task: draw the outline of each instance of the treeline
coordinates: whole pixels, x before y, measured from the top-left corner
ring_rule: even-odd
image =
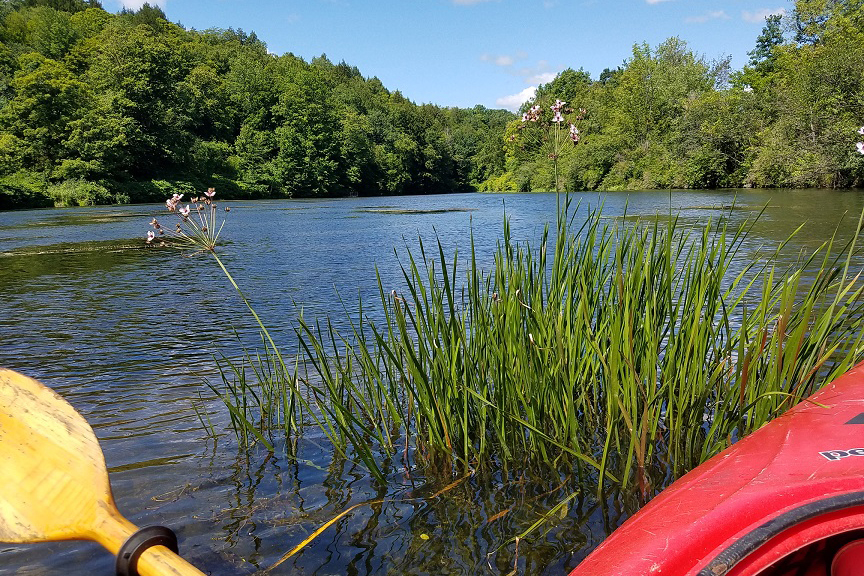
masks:
[[[578,112],[579,142],[557,149],[553,163],[539,123],[526,127],[519,117],[502,110],[446,108],[415,104],[344,62],[335,64],[323,56],[308,62],[291,54],[274,56],[254,34],[232,29],[195,31],[168,22],[160,9],[145,4],[140,10],[110,14],[95,0],[0,0],[0,208],[35,206],[160,201],[174,192],[196,192],[214,185],[223,197],[294,197],[451,192],[473,190],[549,190],[558,187],[567,190],[746,187],[852,187],[864,185],[864,156],[856,152],[857,128],[864,124],[864,0],[797,0],[787,16],[769,16],[745,67],[733,72],[727,59],[708,61],[674,37],[655,47],[639,43],[623,66],[605,70],[596,80],[581,69],[563,71],[522,108],[540,105],[545,116],[557,98]]]
[[[0,2],[0,208],[30,206],[161,201],[174,192],[195,192],[215,185],[223,197],[303,197],[469,191],[505,169],[500,136],[513,115],[503,110],[445,108],[414,104],[399,93],[387,90],[377,78],[364,78],[356,67],[319,57],[309,62],[289,54],[274,56],[255,35],[232,29],[193,31],[167,21],[162,10],[145,4],[140,10],[107,13],[96,0],[7,0]]]
[[[539,87],[535,99],[523,105],[523,113],[536,103],[551,117],[549,106],[558,98],[586,111],[576,123],[581,137],[577,145],[563,146],[558,155],[559,187],[569,190],[746,187],[856,187],[864,184],[864,157],[856,151],[855,142],[864,138],[855,132],[864,122],[864,8],[862,0],[797,0],[787,17],[769,16],[752,52],[749,64],[741,70],[731,71],[728,60],[710,62],[691,51],[682,40],[672,38],[653,48],[645,44],[634,46],[632,57],[617,69],[606,69],[596,81],[583,71],[566,70],[550,83]],[[538,124],[525,127],[519,118],[509,124],[505,135],[506,171],[482,185],[489,190],[551,190],[555,185],[548,145],[527,137],[543,129]]]

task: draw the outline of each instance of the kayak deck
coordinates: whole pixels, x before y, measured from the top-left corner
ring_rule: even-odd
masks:
[[[570,576],[656,575],[733,576],[830,575],[831,558],[849,542],[864,538],[864,364],[860,364],[791,410],[679,479],[620,527],[573,571]]]

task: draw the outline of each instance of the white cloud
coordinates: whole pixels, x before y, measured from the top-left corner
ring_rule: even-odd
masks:
[[[548,61],[544,60],[539,60],[536,65],[530,66],[525,66],[514,71],[515,74],[525,79],[526,83],[530,83],[530,79],[548,71]]]
[[[119,2],[123,8],[133,10],[137,10],[141,8],[145,3],[149,3],[152,6],[159,6],[160,8],[164,8],[166,4],[167,0],[119,0]]]
[[[539,60],[534,66],[524,66],[511,72],[515,75],[521,77],[526,84],[543,84],[548,83],[554,80],[558,72],[552,70],[548,61],[544,60]]]
[[[480,56],[480,60],[487,62],[491,62],[498,66],[503,67],[509,67],[513,65],[515,61],[513,56],[505,55],[492,55],[487,53]]]
[[[742,11],[742,19],[748,22],[755,23],[764,23],[766,18],[771,15],[779,15],[784,16],[786,13],[786,9],[781,7],[782,8],[770,9],[766,9],[758,10],[753,12],[747,11]]]
[[[656,4],[663,2],[668,1],[670,0],[646,0],[646,4],[647,3],[651,5]]]
[[[517,62],[528,59],[528,55],[524,52],[517,52],[513,55],[504,55],[484,54],[480,56],[481,60],[492,63],[500,67],[508,74],[520,78],[528,87],[517,94],[501,97],[496,100],[496,105],[512,110],[516,110],[526,101],[534,97],[537,85],[551,83],[557,76],[557,72],[551,70],[549,62],[545,60],[538,60],[536,64],[516,66]]]
[[[713,11],[697,16],[689,17],[685,19],[685,22],[690,23],[703,23],[707,22],[711,20],[727,20],[731,18],[722,10],[718,11]]]
[[[536,92],[536,86],[530,86],[516,94],[506,96],[496,99],[496,105],[500,106],[509,110],[514,111],[518,110],[523,103],[532,98],[533,98]]]
[[[542,72],[526,78],[525,81],[529,83],[545,84],[551,82],[556,78],[557,74],[552,72]]]

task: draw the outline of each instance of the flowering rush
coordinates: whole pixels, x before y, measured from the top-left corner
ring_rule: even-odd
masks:
[[[562,123],[564,120],[562,113],[563,106],[566,105],[566,102],[556,98],[556,102],[550,107],[553,112],[553,117],[552,122],[558,124]]]
[[[575,123],[584,119],[586,112],[585,108],[579,108],[577,113],[573,108],[567,107],[567,101],[556,99],[549,107],[552,114],[551,119],[543,118],[543,110],[539,104],[535,104],[522,115],[522,123],[518,127],[519,131],[528,128],[527,123],[532,122],[537,123],[546,130],[529,130],[525,133],[525,137],[533,140],[532,145],[542,149],[552,161],[553,165],[555,192],[561,191],[561,186],[558,163],[562,153],[561,146],[568,138],[575,147],[579,143],[581,136],[580,132]],[[508,137],[511,142],[515,142],[518,136],[514,133]],[[527,144],[521,144],[520,149],[524,150]]]
[[[183,194],[174,194],[166,200],[166,207],[169,212],[177,214],[179,220],[176,224],[176,229],[168,231],[168,235],[181,246],[192,247],[205,251],[213,252],[224,222],[217,223],[216,205],[213,201],[215,194],[215,188],[210,188],[200,197],[192,197],[189,204],[182,206]],[[155,239],[160,238],[159,245],[164,245],[162,239],[166,234],[165,229],[155,218],[149,223],[154,230],[147,232],[146,240],[148,244],[152,244]],[[189,216],[193,213],[194,206],[195,217]]]
[[[178,205],[182,199],[184,195],[182,194],[175,194],[166,201],[166,206],[170,212],[175,212]]]
[[[553,114],[550,120],[543,122],[543,110],[538,103],[523,113],[521,128],[525,128],[528,122],[540,123],[549,128],[555,128],[554,137],[550,134],[548,139],[555,140],[555,150],[548,156],[554,159],[558,157],[559,138],[557,129],[565,125],[568,129],[567,136],[561,138],[569,138],[574,146],[580,142],[581,134],[575,123],[584,119],[587,112],[585,108],[579,108],[578,111],[567,107],[567,102],[557,98],[549,108]],[[516,141],[517,136],[513,134],[509,137],[509,141]]]
[[[542,109],[539,105],[531,106],[531,109],[523,114],[522,123],[530,121],[533,122],[537,122],[540,118]]]

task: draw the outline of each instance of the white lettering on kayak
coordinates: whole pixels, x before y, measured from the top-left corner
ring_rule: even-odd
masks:
[[[851,456],[864,456],[864,448],[854,448],[856,449],[842,450],[833,450],[818,452],[829,461],[836,461]]]

